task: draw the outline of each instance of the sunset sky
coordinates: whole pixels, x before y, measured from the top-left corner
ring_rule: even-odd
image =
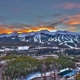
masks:
[[[9,33],[14,31],[23,32],[29,32],[43,30],[47,29],[48,30],[52,31],[61,30],[65,30],[75,32],[79,32],[80,30],[80,0],[0,0],[0,33]]]

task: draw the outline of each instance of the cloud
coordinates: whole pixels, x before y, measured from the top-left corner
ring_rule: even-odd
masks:
[[[73,32],[76,31],[78,27],[76,26],[70,26],[69,25],[68,30]]]
[[[42,30],[51,30],[49,31],[53,30],[57,30],[57,28],[55,26],[62,23],[63,21],[63,19],[59,19],[55,21],[45,22],[43,22],[43,21],[39,23],[34,26],[35,25],[29,25],[17,22],[10,24],[0,24],[0,33],[10,33],[16,31],[20,33],[25,32],[34,32]],[[56,14],[53,16],[60,16],[62,14]],[[41,16],[39,16],[39,18],[44,18]],[[3,18],[2,17],[2,19],[3,19]]]
[[[56,13],[58,14],[53,14],[54,17],[57,17],[63,15],[60,13]]]
[[[14,29],[24,29],[22,28],[26,29],[30,29],[28,28],[32,26],[30,25],[24,24],[22,23],[16,22],[10,25],[13,26]]]
[[[26,32],[34,32],[42,30],[51,30],[49,31],[53,30],[51,31],[56,30],[60,30],[58,29],[71,31],[76,31],[80,28],[76,26],[80,24],[80,14],[76,14],[74,15],[64,17],[60,17],[57,19],[53,21],[47,22],[43,22],[39,24],[35,25],[29,25],[17,22],[16,22],[12,24],[0,24],[0,33],[10,33],[16,31],[19,33]],[[59,16],[62,14],[56,14],[53,16]],[[42,18],[41,15],[40,18]]]
[[[80,14],[75,14],[77,15],[68,16],[68,20],[65,21],[66,24],[71,25],[79,25],[80,23]]]
[[[63,23],[67,26],[64,27],[65,30],[72,31],[73,32],[78,31],[80,26],[79,27],[80,23],[80,14],[76,14],[68,16],[67,16],[64,21]]]
[[[3,25],[5,24],[2,25],[1,23],[0,28],[0,33],[10,33],[16,31],[19,33],[26,32],[34,32],[42,30],[53,30],[57,29],[53,26],[46,25],[48,26],[44,25],[40,26],[41,25],[31,26],[33,25],[28,25],[20,23],[15,23],[15,26],[14,24],[8,25],[9,24]]]
[[[54,23],[50,24],[50,26],[55,26],[64,22],[64,18],[62,18],[58,20]]]
[[[80,9],[80,3],[63,3],[65,4],[60,4],[61,7],[65,9]]]
[[[39,18],[37,19],[42,19],[50,17],[58,17],[63,15],[60,13],[56,13],[54,14],[50,14],[43,16],[39,15],[35,15]]]

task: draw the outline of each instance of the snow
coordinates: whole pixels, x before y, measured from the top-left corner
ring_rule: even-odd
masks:
[[[34,41],[37,42],[41,43],[41,36],[42,35],[38,34],[34,36]]]
[[[74,32],[65,31],[61,31],[59,30],[55,32],[51,32],[47,30],[42,30],[40,31],[27,33],[23,33],[19,34],[17,32],[13,32],[9,34],[0,34],[0,37],[7,37],[16,36],[21,37],[30,36],[31,34],[31,36],[36,34],[43,33],[51,35],[61,34],[64,35],[80,35],[79,31],[78,33]]]
[[[36,73],[31,75],[26,78],[26,80],[30,80],[36,77],[41,77],[41,73],[39,72]],[[50,72],[46,72],[46,76],[49,76],[50,74]],[[51,72],[54,73],[54,71]],[[42,74],[43,76],[45,75],[43,74]]]
[[[20,46],[19,45],[18,50],[28,50],[29,48],[29,46]]]
[[[60,73],[65,71],[70,69],[68,68],[60,70]]]

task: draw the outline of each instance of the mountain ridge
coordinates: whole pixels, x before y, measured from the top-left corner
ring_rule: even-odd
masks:
[[[42,33],[53,35],[58,34],[62,34],[75,35],[80,35],[80,32],[76,32],[64,31],[60,30],[53,32],[51,32],[47,30],[40,30],[42,31],[32,32],[27,32],[19,33],[15,31],[9,34],[5,33],[0,34],[0,37],[8,37],[13,36],[26,35],[24,36],[29,35],[33,35],[37,34]]]
[[[28,44],[33,45],[33,43],[36,47],[36,44],[41,45],[46,45],[44,44],[48,45],[52,45],[53,44],[57,46],[65,46],[71,48],[75,48],[73,47],[79,48],[80,46],[80,33],[79,32],[75,32],[63,31],[59,30],[55,32],[51,32],[47,30],[41,30],[41,31],[26,33],[20,33],[20,34],[16,32],[14,32],[10,34],[0,34],[0,44],[7,44],[5,43],[9,44],[13,44],[17,45],[18,44],[22,44],[23,46],[23,44],[27,45]]]

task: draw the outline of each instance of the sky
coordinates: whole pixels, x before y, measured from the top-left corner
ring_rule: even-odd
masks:
[[[44,29],[52,31],[61,30],[65,30],[75,32],[79,32],[80,30],[80,0],[0,0],[0,33],[10,33],[14,31],[21,32],[19,33],[24,32],[31,32],[33,31],[46,30]]]

